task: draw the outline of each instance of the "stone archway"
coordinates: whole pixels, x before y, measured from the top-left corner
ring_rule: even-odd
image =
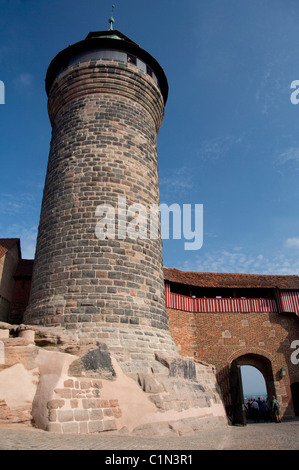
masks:
[[[224,398],[224,402],[228,418],[232,425],[246,425],[246,419],[240,367],[246,365],[255,367],[260,371],[264,378],[266,385],[268,397],[275,395],[275,387],[273,374],[271,360],[265,356],[260,354],[250,352],[232,357],[229,365],[224,368],[219,376],[220,379],[219,384]]]

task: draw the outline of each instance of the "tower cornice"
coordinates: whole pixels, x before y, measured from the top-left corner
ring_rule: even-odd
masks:
[[[49,65],[46,76],[45,83],[47,95],[49,95],[51,87],[55,79],[65,68],[69,66],[74,57],[76,57],[86,52],[93,52],[99,50],[112,50],[125,52],[133,55],[147,64],[153,71],[156,75],[164,102],[165,106],[168,95],[168,84],[166,76],[163,69],[157,61],[156,59],[134,42],[117,30],[107,30],[109,31],[90,32],[85,39],[74,44],[59,52]]]

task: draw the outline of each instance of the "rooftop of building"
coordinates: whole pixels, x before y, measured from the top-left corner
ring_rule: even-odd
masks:
[[[295,289],[299,289],[299,276],[295,275],[273,275],[251,274],[221,273],[197,272],[193,272],[181,271],[177,269],[164,267],[164,279],[171,282],[198,287],[213,288],[264,288]]]
[[[209,288],[268,288],[273,289],[277,288],[282,289],[299,289],[299,275],[275,275],[255,274],[233,273],[222,273],[202,272],[182,271],[175,268],[163,267],[164,280],[179,284],[188,285],[196,287]],[[30,259],[20,259],[15,275],[15,277],[31,277],[32,275],[34,260]],[[16,238],[0,238],[0,258],[4,256],[8,251],[16,245],[21,255],[20,244],[20,239]]]

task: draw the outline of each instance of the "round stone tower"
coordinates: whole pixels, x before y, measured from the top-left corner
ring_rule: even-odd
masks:
[[[152,217],[159,204],[157,157],[157,135],[161,127],[168,90],[167,80],[162,68],[151,55],[117,30],[90,33],[84,40],[66,48],[55,57],[48,68],[46,79],[49,115],[52,127],[52,137],[39,226],[30,302],[24,318],[25,323],[48,326],[61,326],[78,334],[78,341],[103,341],[113,351],[126,353],[132,358],[161,349],[176,350],[170,334],[164,302],[164,288],[162,250],[159,218]]]

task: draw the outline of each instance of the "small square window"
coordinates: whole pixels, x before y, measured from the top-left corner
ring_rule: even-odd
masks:
[[[135,56],[128,54],[127,55],[127,61],[128,63],[132,63],[132,64],[136,65],[137,61]]]
[[[153,72],[151,68],[147,65],[146,68],[148,76],[149,74],[152,78],[153,75]]]

